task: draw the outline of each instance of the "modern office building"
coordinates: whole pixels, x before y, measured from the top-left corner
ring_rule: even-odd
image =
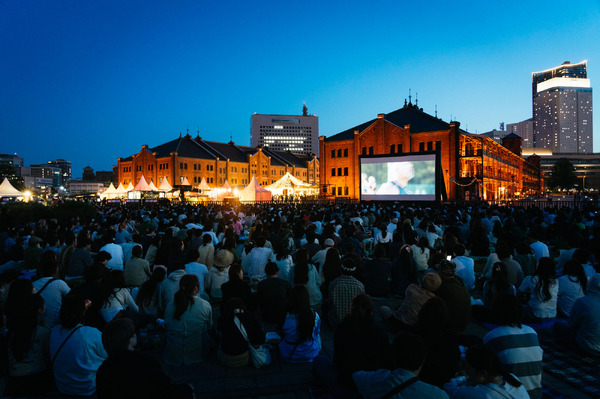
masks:
[[[307,115],[306,105],[304,108],[304,115],[275,115],[253,114],[251,118],[251,147],[263,147],[278,151],[289,151],[294,153],[311,154],[319,155],[319,136],[318,117],[313,115]]]
[[[72,178],[71,163],[72,162],[62,159],[57,159],[52,161],[48,161],[49,166],[59,167],[61,170],[62,176],[62,180],[63,184]]]
[[[560,66],[539,72],[532,73],[533,123],[533,147],[549,149],[554,153],[593,153],[592,87],[587,76],[587,60],[577,64],[571,64],[567,61]]]
[[[533,136],[534,138],[533,123],[533,117],[528,119],[520,122],[514,123],[508,123],[506,126],[506,134],[513,133],[519,136],[523,139],[523,149],[530,148],[534,148],[534,143]]]
[[[60,167],[52,166],[48,164],[40,164],[38,165],[32,165],[29,167],[25,167],[21,168],[22,176],[32,177],[39,179],[50,179],[52,187],[58,187],[63,185],[62,175],[62,171]],[[46,185],[48,180],[43,180]]]
[[[16,176],[21,176],[21,169],[23,166],[23,158],[20,157],[15,154],[0,154],[0,165],[7,165],[11,166],[14,170]]]

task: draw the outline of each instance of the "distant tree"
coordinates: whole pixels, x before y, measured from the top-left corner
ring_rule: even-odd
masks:
[[[552,170],[552,175],[549,182],[549,187],[553,189],[561,188],[562,189],[570,189],[574,187],[577,183],[577,178],[575,174],[575,170],[573,165],[568,159],[564,158],[560,158],[554,163]]]
[[[24,190],[25,188],[24,181],[22,177],[17,175],[14,168],[9,165],[4,164],[0,166],[0,182],[1,184],[5,177],[8,178],[9,182],[18,190]]]

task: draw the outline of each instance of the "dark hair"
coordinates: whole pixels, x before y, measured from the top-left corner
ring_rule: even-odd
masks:
[[[22,301],[18,316],[11,321],[11,326],[8,330],[8,338],[11,351],[17,362],[22,362],[27,352],[31,347],[34,342],[39,313],[44,308],[44,301],[41,295],[29,293]]]
[[[509,258],[510,254],[510,249],[508,245],[505,241],[498,240],[497,244],[496,245],[496,252],[499,259],[502,260]]]
[[[366,294],[362,293],[355,296],[352,301],[350,312],[346,317],[350,320],[353,327],[356,331],[364,331],[370,328],[374,323],[374,313],[372,299]]]
[[[261,235],[256,238],[256,243],[257,247],[264,247],[266,243],[266,239],[264,235]]]
[[[374,258],[380,259],[386,257],[387,253],[385,246],[378,244],[380,245],[375,246],[374,253]]]
[[[187,253],[187,263],[194,262],[199,259],[199,251],[194,249],[190,249]]]
[[[212,243],[213,242],[213,238],[212,235],[208,234],[204,234],[203,239],[203,245],[207,245]]]
[[[105,266],[99,263],[94,263],[84,271],[84,278],[86,282],[89,282],[94,281],[103,278],[105,271]]]
[[[438,297],[433,297],[426,301],[424,305],[421,308],[418,314],[418,320],[415,326],[415,330],[422,334],[430,335],[438,335],[443,334],[448,327],[450,318],[448,310],[444,300]]]
[[[32,295],[34,287],[30,279],[16,279],[11,282],[8,292],[5,304],[5,309],[7,328],[12,328],[12,325],[20,316],[25,299],[30,295]]]
[[[427,238],[425,237],[421,237],[418,242],[418,245],[417,245],[421,250],[423,254],[425,251],[425,249],[427,249],[429,245],[429,242]]]
[[[143,250],[142,246],[140,245],[135,245],[132,249],[132,257],[140,258],[142,256]]]
[[[51,277],[55,275],[58,269],[59,263],[55,252],[51,251],[45,251],[42,257],[39,264],[39,268],[43,277]]]
[[[571,259],[565,263],[563,270],[563,275],[568,276],[569,280],[573,282],[579,282],[583,291],[586,292],[587,280],[587,276],[583,267],[578,261]],[[574,280],[570,277],[575,277],[578,279]]]
[[[424,363],[427,352],[427,346],[423,338],[413,333],[405,331],[401,331],[393,340],[392,351],[397,366],[405,370],[412,371],[418,370]]]
[[[96,256],[95,259],[95,261],[101,263],[105,261],[110,261],[112,258],[111,254],[105,251],[99,251]]]
[[[550,286],[556,283],[556,277],[555,264],[554,260],[548,257],[542,257],[539,261],[537,269],[535,275],[538,276],[538,280],[536,284],[535,291],[540,299],[544,302],[548,302],[552,297],[550,290]]]
[[[502,262],[496,262],[492,267],[492,282],[495,288],[496,292],[503,291],[509,291],[510,283],[508,279],[508,271],[506,265]]]
[[[108,301],[110,297],[115,295],[117,290],[121,288],[125,288],[125,276],[123,270],[109,270],[105,275],[102,284],[99,297],[99,304],[101,308]]]
[[[59,317],[62,327],[66,329],[70,329],[74,328],[78,324],[83,323],[86,310],[86,306],[84,298],[78,295],[71,294],[65,296],[62,301]]]
[[[179,291],[176,292],[174,298],[175,309],[174,314],[174,318],[179,321],[184,312],[193,305],[194,301],[195,294],[194,292],[196,288],[199,288],[199,281],[197,276],[193,274],[185,274],[180,280],[179,287]]]
[[[502,365],[495,351],[483,344],[475,344],[467,349],[465,360],[470,365],[476,370],[482,372],[486,372],[487,377],[483,384],[487,384],[493,381],[496,377],[501,376],[507,383],[516,388],[520,387],[522,383],[512,375],[503,371]]]
[[[243,270],[240,264],[232,264],[229,268],[228,273],[229,279],[230,281],[235,280],[240,280],[239,278],[239,272]],[[243,276],[242,278],[241,280],[243,280]]]
[[[296,315],[298,318],[298,323],[297,327],[298,331],[298,342],[304,342],[310,339],[315,325],[315,316],[310,307],[310,304],[308,291],[304,285],[295,285],[291,291],[288,303],[288,313]]]
[[[270,261],[266,264],[265,269],[265,274],[268,276],[272,276],[276,274],[279,270],[279,268],[277,264],[274,262]]]
[[[149,280],[143,283],[139,290],[138,294],[136,298],[136,303],[139,305],[146,306],[150,305],[154,294],[159,284],[165,279],[166,275],[166,271],[161,267],[155,267],[151,276]]]
[[[455,245],[452,250],[454,254],[455,254],[458,256],[464,256],[465,252],[465,246],[461,243],[459,243]]]
[[[309,279],[308,255],[308,251],[304,248],[300,248],[296,254],[296,263],[294,267],[294,284],[304,284],[308,283]]]
[[[522,307],[519,300],[516,296],[509,292],[503,291],[505,292],[498,292],[494,297],[492,301],[492,313],[494,316],[496,321],[499,325],[510,326],[520,328],[522,323]]]
[[[127,318],[118,318],[108,323],[104,328],[102,334],[102,343],[109,357],[113,357],[125,353],[129,350],[129,343],[131,339],[135,334],[135,326],[132,320]]]

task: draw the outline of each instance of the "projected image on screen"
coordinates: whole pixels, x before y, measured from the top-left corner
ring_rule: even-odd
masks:
[[[368,200],[434,200],[436,193],[435,169],[436,165],[435,153],[424,155],[414,155],[393,157],[361,158],[361,199]]]

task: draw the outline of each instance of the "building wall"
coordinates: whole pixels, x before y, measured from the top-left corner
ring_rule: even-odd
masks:
[[[507,133],[514,133],[524,139],[523,140],[522,148],[533,148],[533,119],[529,119],[527,120],[515,123],[511,123],[507,124]]]

